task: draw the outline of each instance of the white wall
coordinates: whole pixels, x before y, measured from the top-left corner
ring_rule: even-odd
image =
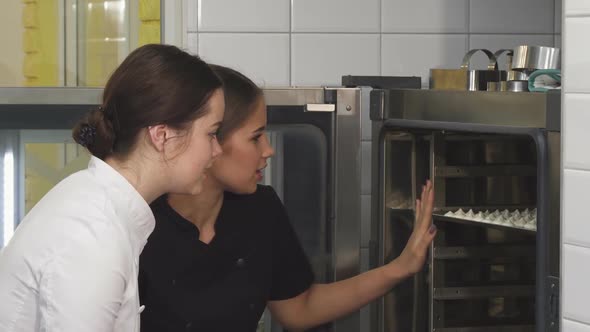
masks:
[[[22,27],[21,19],[23,10],[23,2],[19,0],[6,0],[2,2],[0,13],[0,86],[21,86],[24,80],[22,68],[22,63],[24,56],[22,45],[22,35],[24,31]]]
[[[259,83],[267,86],[308,85],[340,85],[341,75],[352,74],[377,75],[411,75],[422,76],[423,85],[427,86],[429,68],[457,68],[466,50],[480,46],[491,49],[510,48],[520,44],[535,44],[548,45],[561,44],[561,0],[317,0],[185,0],[188,5],[187,49],[202,56],[205,60],[237,67]],[[474,66],[484,66],[483,57],[474,57]]]
[[[573,332],[590,332],[590,310],[587,303],[590,298],[590,212],[588,198],[588,188],[590,188],[590,153],[588,149],[590,116],[590,81],[586,78],[590,71],[590,0],[565,0],[564,43],[565,58],[563,62],[564,68],[563,118],[562,130],[563,134],[562,145],[563,150],[562,227],[562,331]]]

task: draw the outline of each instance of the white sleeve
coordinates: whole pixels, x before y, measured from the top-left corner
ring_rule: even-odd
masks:
[[[71,245],[65,245],[67,249],[58,254],[43,268],[39,287],[40,309],[40,325],[41,331],[54,332],[77,332],[81,331],[90,332],[112,332],[123,300],[128,278],[130,274],[126,254],[116,236],[110,238],[104,234],[97,237],[95,233],[83,232],[73,239]]]

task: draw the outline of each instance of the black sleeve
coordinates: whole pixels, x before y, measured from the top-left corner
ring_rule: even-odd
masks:
[[[314,277],[311,265],[291,225],[284,206],[280,199],[272,188],[268,186],[274,217],[271,222],[272,238],[272,277],[270,295],[270,300],[283,300],[295,297],[308,289],[314,281]]]

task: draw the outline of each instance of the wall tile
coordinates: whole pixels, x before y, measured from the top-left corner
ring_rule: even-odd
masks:
[[[242,72],[257,83],[266,86],[289,86],[289,34],[255,34],[243,33],[239,34],[223,33],[199,33],[199,55],[206,61],[232,67]]]
[[[292,34],[292,65],[291,72],[293,85],[340,85],[342,75],[379,75],[379,36],[375,34]]]
[[[188,7],[184,9],[186,10],[187,27],[187,33],[196,32],[198,31],[198,0],[185,0],[184,4]]]
[[[563,176],[563,192],[562,225],[563,239],[564,243],[586,246],[590,248],[590,211],[587,207],[587,188],[590,188],[590,171],[570,170],[565,168]]]
[[[590,113],[588,107],[590,104],[590,95],[578,94],[573,94],[565,93],[563,105],[564,109],[562,113],[563,123],[563,164],[565,168],[573,168],[590,169],[590,155],[587,144],[588,138],[588,125],[590,122]]]
[[[590,249],[576,246],[564,244],[563,247],[563,280],[561,284],[562,288],[563,318],[573,320],[580,322],[590,323],[590,310],[588,310],[588,300],[590,297],[590,287],[588,287],[588,276],[590,276]]]
[[[290,2],[287,0],[199,0],[199,31],[226,32],[289,32],[289,22]]]
[[[565,319],[563,320],[562,321],[562,328],[561,330],[565,332],[590,332],[590,325],[583,324],[578,322],[571,321],[569,320]]]
[[[198,33],[188,33],[187,36],[187,43],[186,47],[189,53],[196,54],[198,54]]]
[[[468,33],[468,0],[415,0],[411,1],[399,0],[382,0],[382,32],[391,32],[412,33],[416,32],[429,33]]]
[[[590,30],[590,17],[567,17],[565,21],[567,32],[564,36],[564,57],[562,61],[568,65],[564,65],[564,86],[565,92],[579,92],[590,93],[590,84],[588,84],[588,73],[590,73],[590,43],[588,43],[588,33]]]
[[[380,32],[379,14],[380,16],[379,0],[365,0],[361,1],[355,0],[292,0],[292,32]]]
[[[586,0],[565,0],[565,5],[564,7],[566,16],[579,15],[590,15],[590,2]]]
[[[492,1],[486,0],[471,0],[470,7],[470,33],[477,33],[554,33],[554,0],[496,0]]]

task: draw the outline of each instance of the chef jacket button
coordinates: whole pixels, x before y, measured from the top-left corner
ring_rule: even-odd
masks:
[[[249,307],[252,311],[253,310],[255,309],[255,304],[251,303],[250,302]]]
[[[172,281],[172,286],[175,286],[176,282],[176,281],[174,278]]]
[[[186,331],[187,330],[190,330],[192,327],[192,322],[187,322],[185,326]]]
[[[239,258],[236,262],[236,266],[239,267],[244,267],[246,263],[245,259],[241,258]]]

